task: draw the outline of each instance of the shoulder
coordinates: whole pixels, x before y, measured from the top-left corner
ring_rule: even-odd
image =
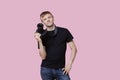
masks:
[[[56,26],[58,30],[64,32],[62,31],[67,32],[69,31],[67,28]]]

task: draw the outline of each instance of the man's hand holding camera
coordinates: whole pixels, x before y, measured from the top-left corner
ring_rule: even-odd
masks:
[[[40,39],[41,34],[37,32],[35,32],[34,35],[35,39],[39,42],[42,42],[41,37]]]

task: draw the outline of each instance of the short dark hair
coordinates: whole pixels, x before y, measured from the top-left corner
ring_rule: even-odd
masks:
[[[53,16],[51,12],[49,11],[45,11],[41,13],[40,16],[41,17],[43,17],[47,14],[51,14]]]

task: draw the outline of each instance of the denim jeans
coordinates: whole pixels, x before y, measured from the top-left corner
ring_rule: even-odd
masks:
[[[70,80],[69,74],[63,74],[63,72],[62,68],[58,68],[58,69],[51,68],[41,67],[41,72],[40,70],[42,80]]]

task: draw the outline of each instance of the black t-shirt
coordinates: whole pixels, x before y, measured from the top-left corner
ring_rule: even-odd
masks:
[[[61,68],[65,67],[65,58],[66,48],[67,44],[66,46],[67,42],[68,42],[72,41],[73,37],[69,30],[65,28],[60,27],[56,27],[57,31],[56,35],[55,32],[55,30],[51,31],[47,31],[46,37],[47,36],[46,38],[42,39],[43,44],[45,47],[45,48],[47,55],[45,60],[42,60],[42,64],[41,65],[42,67],[55,68]],[[53,35],[55,36],[50,36]]]

